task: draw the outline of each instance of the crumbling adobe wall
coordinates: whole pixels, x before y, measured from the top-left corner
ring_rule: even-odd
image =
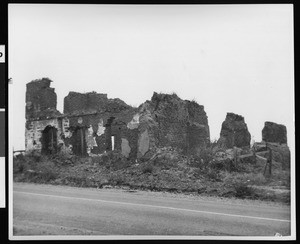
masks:
[[[106,102],[101,101],[100,107],[95,105],[92,107],[99,110],[95,112],[84,112],[80,113],[80,109],[76,108],[72,110],[71,114],[64,114],[68,120],[68,135],[64,137],[65,144],[73,148],[78,141],[76,134],[79,128],[83,129],[85,134],[84,139],[85,141],[86,155],[98,155],[108,151],[112,150],[111,137],[114,136],[114,150],[119,150],[127,157],[136,158],[137,150],[137,143],[138,129],[130,129],[127,125],[133,118],[137,111],[137,110],[124,103],[121,99],[107,99]],[[117,105],[121,103],[121,107]]]
[[[201,147],[205,147],[209,142],[210,144],[210,135],[208,123],[208,119],[205,111],[204,110],[204,106],[200,105],[193,101],[191,101],[185,100],[188,112],[187,133],[188,137],[188,150],[190,153],[194,153],[198,151],[199,150],[199,146]]]
[[[91,111],[98,111],[102,109],[107,102],[107,94],[102,94],[94,92],[87,93],[69,92],[69,93],[64,99],[64,113],[66,114],[81,113],[85,113]]]
[[[287,143],[287,133],[286,126],[272,122],[266,121],[264,127],[262,131],[262,140],[265,142],[271,142],[285,144]]]
[[[42,79],[33,81],[27,84],[26,97],[26,151],[37,150],[42,151],[43,145],[43,141],[47,135],[46,132],[50,127],[52,131],[50,137],[54,135],[54,141],[57,145],[58,150],[73,154],[87,155],[100,154],[106,151],[112,150],[111,137],[114,136],[115,142],[114,149],[119,150],[128,157],[137,158],[138,130],[136,127],[136,120],[134,126],[127,126],[134,120],[134,116],[138,111],[119,99],[108,99],[106,94],[100,94],[93,92],[83,94],[74,92],[70,92],[68,96],[64,99],[64,107],[65,115],[56,110],[56,95],[53,88],[50,88],[51,79],[44,78]]]
[[[250,144],[251,136],[249,132],[243,116],[232,113],[227,113],[225,121],[222,124],[220,135],[218,142],[219,145],[225,148],[242,147],[250,147]]]
[[[26,134],[26,150],[40,150],[42,146],[40,142],[43,131],[44,138],[49,135],[49,139],[57,135],[57,141],[60,145],[59,150],[78,155],[98,155],[111,150],[118,150],[125,156],[129,158],[146,158],[151,156],[151,152],[160,147],[171,146],[181,150],[185,153],[194,153],[209,142],[209,130],[207,118],[204,107],[196,103],[181,99],[176,95],[160,94],[154,93],[150,101],[146,101],[138,108],[133,108],[118,98],[108,99],[106,94],[100,94],[95,92],[85,93],[70,92],[64,99],[64,115],[56,110],[56,96],[54,89],[50,87],[50,79],[43,79],[27,83],[26,102],[27,115]],[[45,130],[47,126],[54,127],[47,135]]]
[[[45,78],[41,79],[34,80],[26,84],[26,117],[25,140],[25,147],[27,152],[33,151],[35,150],[40,151],[46,147],[45,141],[46,131],[52,128],[53,131],[55,131],[55,138],[56,149],[59,150],[65,146],[61,137],[62,128],[61,119],[60,120],[61,113],[56,109],[57,101],[57,97],[54,88],[50,88],[51,79]]]
[[[141,158],[148,159],[155,153],[159,145],[159,129],[157,121],[155,121],[155,117],[151,112],[153,109],[150,101],[146,101],[146,102],[139,106],[139,113],[135,115],[135,118],[138,119],[139,124],[133,124],[138,130],[138,139],[137,143],[138,147],[137,158]]]
[[[56,110],[57,100],[57,96],[55,92],[54,93],[54,88],[50,88],[51,80],[47,78],[38,79],[27,83],[26,88],[26,119],[45,119],[56,116],[60,115],[60,112]]]
[[[149,150],[153,148],[170,146],[181,150],[185,153],[195,153],[200,147],[204,147],[210,140],[208,123],[206,114],[203,106],[199,105],[195,102],[180,99],[176,94],[169,95],[167,94],[159,94],[154,91],[151,101],[147,101],[139,107],[142,122],[139,129],[140,133],[139,146],[141,148],[140,153],[141,158],[146,151],[143,147],[149,147]]]
[[[58,130],[57,131],[57,137],[58,147],[64,150],[64,142],[62,136],[61,138],[62,132],[61,120],[60,120],[56,118],[52,118],[54,119],[42,120],[34,120],[28,121],[26,122],[25,139],[25,147],[27,152],[34,151],[41,151],[42,149],[42,134],[46,127],[49,126],[53,127]]]

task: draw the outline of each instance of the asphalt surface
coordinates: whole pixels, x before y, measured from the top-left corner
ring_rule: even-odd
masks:
[[[275,206],[271,204],[242,201],[238,203],[231,201],[205,199],[196,197],[192,198],[181,194],[160,193],[137,191],[128,191],[120,189],[95,189],[60,186],[29,184],[14,183],[13,192],[13,236],[40,235],[160,235],[207,236],[274,236],[275,232],[286,236],[290,236],[290,206],[279,205]]]

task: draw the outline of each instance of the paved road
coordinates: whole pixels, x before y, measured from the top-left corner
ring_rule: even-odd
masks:
[[[283,235],[290,235],[290,208],[286,206],[276,206],[246,201],[240,204],[219,200],[212,201],[201,198],[192,198],[182,195],[138,191],[132,192],[119,189],[93,189],[58,186],[14,183],[13,194],[13,225],[14,235],[146,235],[185,235],[226,236],[230,235],[239,236],[273,236],[277,231]]]

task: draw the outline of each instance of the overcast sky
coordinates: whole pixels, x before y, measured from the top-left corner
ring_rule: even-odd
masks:
[[[204,107],[208,117],[211,139],[218,139],[222,124],[228,111],[243,115],[253,140],[261,142],[261,133],[265,120],[287,125],[289,146],[294,138],[294,108],[293,5],[287,5],[142,5],[23,5],[9,4],[9,77],[13,77],[13,83],[10,87],[9,109],[11,115],[9,123],[13,131],[11,139],[15,150],[25,148],[25,84],[37,78],[48,77],[54,81],[51,86],[55,88],[58,98],[58,110],[63,111],[63,99],[70,91],[107,93],[109,98],[120,98],[130,105],[137,106],[150,99],[154,91],[168,93],[176,92],[182,99],[195,100]]]

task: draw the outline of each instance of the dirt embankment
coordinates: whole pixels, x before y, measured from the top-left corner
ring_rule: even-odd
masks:
[[[250,160],[239,161],[229,160],[216,160],[212,156],[210,150],[202,151],[201,156],[185,156],[176,151],[171,148],[162,148],[150,159],[146,161],[134,162],[129,161],[117,152],[111,152],[102,156],[82,158],[71,156],[58,155],[50,157],[46,157],[34,154],[25,156],[19,155],[14,158],[14,181],[19,182],[26,182],[45,183],[57,185],[66,185],[84,187],[106,188],[121,187],[128,187],[128,189],[145,189],[155,191],[162,191],[184,193],[206,196],[215,196],[232,198],[251,199],[255,199],[287,203],[290,203],[290,171],[282,168],[282,164],[274,162],[272,170],[272,176],[266,176],[263,174],[265,165],[265,160],[258,160],[254,163]]]

